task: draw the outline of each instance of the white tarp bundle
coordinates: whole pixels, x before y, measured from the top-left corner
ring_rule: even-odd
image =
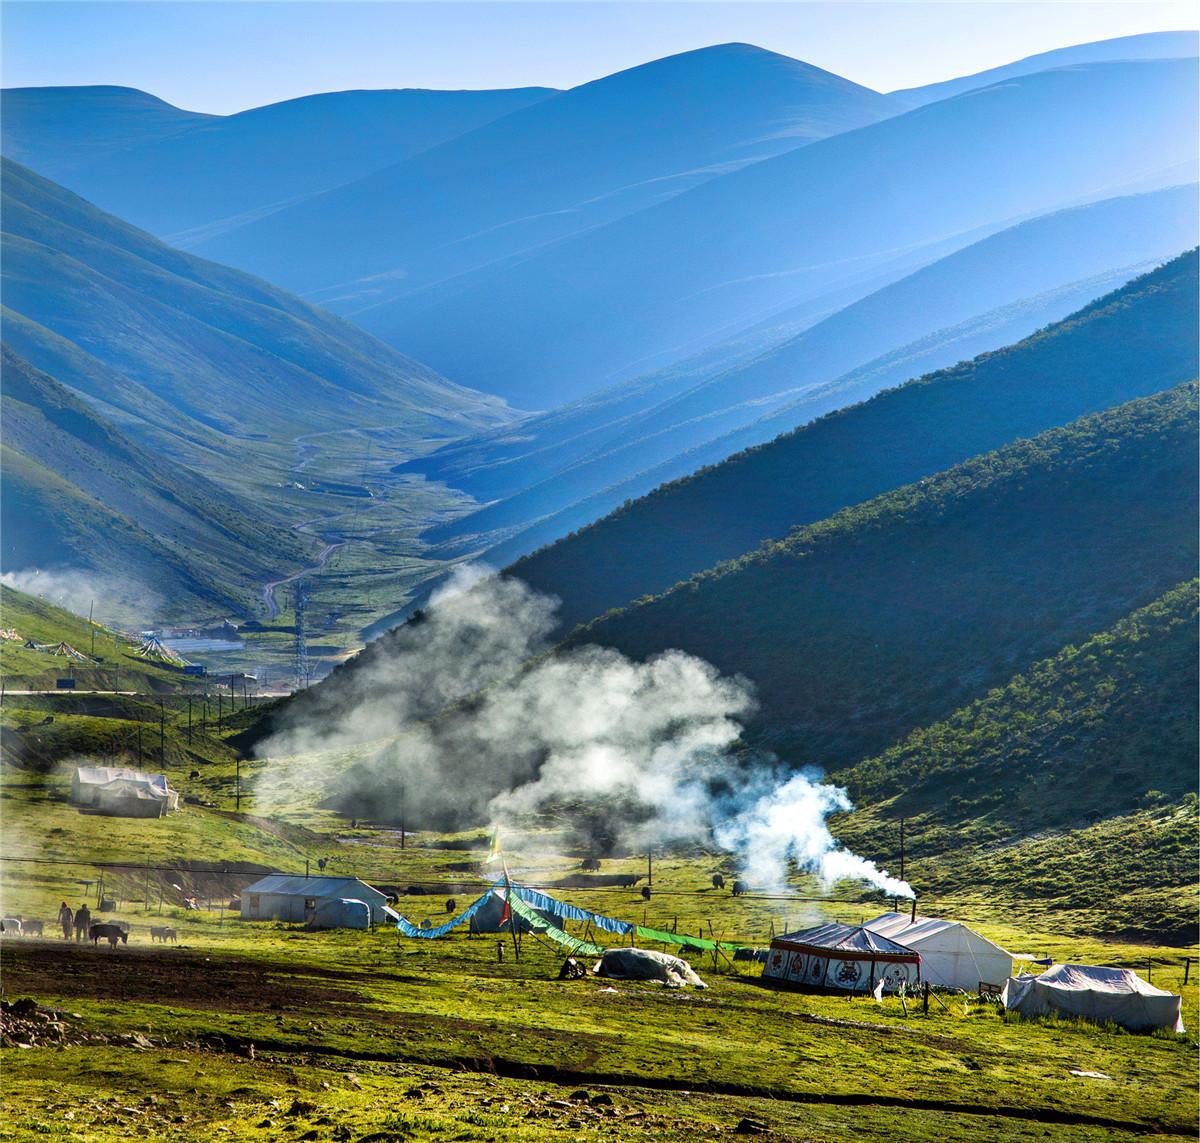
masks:
[[[593,971],[598,975],[615,979],[646,980],[657,980],[671,987],[681,987],[690,984],[698,988],[707,988],[705,984],[686,961],[666,953],[645,949],[620,947],[606,950]]]
[[[1040,975],[1022,975],[1009,980],[1002,995],[1005,1008],[1024,1016],[1058,1014],[1098,1022],[1110,1021],[1133,1031],[1146,1031],[1162,1028],[1183,1032],[1180,997],[1152,986],[1130,969],[1067,964],[1052,965]]]
[[[957,921],[917,916],[914,921],[909,914],[888,912],[866,923],[867,929],[911,949],[920,954],[922,979],[934,986],[974,993],[984,984],[1000,988],[1012,973],[1012,955],[998,945]]]

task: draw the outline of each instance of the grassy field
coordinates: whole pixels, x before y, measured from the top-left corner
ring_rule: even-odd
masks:
[[[193,698],[190,735],[186,696],[8,696],[0,723],[29,747],[23,763],[0,766],[0,911],[50,923],[61,900],[114,898],[113,916],[130,924],[130,943],[113,951],[32,938],[2,938],[0,992],[7,1002],[26,996],[63,1011],[61,1039],[5,1049],[3,1139],[349,1140],[617,1138],[678,1140],[729,1135],[748,1117],[779,1139],[1097,1140],[1194,1136],[1198,947],[1099,940],[1087,912],[1059,899],[998,900],[961,877],[952,892],[922,901],[922,912],[961,917],[1015,952],[1078,962],[1142,966],[1157,985],[1183,991],[1187,1036],[1144,1036],[1066,1023],[1011,1023],[991,1004],[955,996],[921,1007],[766,990],[753,963],[693,956],[708,990],[677,992],[626,982],[557,980],[563,951],[540,937],[525,936],[518,957],[494,936],[404,940],[393,931],[316,933],[278,924],[242,922],[224,905],[267,869],[359,876],[398,895],[398,908],[414,922],[445,919],[447,897],[461,909],[496,875],[483,829],[455,835],[399,831],[347,820],[325,804],[335,775],[377,749],[370,742],[345,753],[240,761],[228,741],[255,716],[254,708],[217,713]],[[580,873],[581,852],[548,827],[503,839],[512,876],[594,910],[661,929],[762,946],[775,933],[832,918],[864,921],[888,904],[847,884],[826,895],[806,877],[793,878],[790,895],[733,895],[712,887],[712,873],[735,873],[729,856],[700,851],[654,854],[650,900],[646,854],[606,859],[598,878]],[[82,751],[162,770],[184,797],[179,811],[160,821],[83,814],[68,802],[70,774]],[[167,924],[179,930],[179,946],[151,945],[149,927]],[[630,889],[603,885],[615,873],[640,877]]]
[[[220,908],[264,867],[300,872],[325,857],[328,873],[353,874],[400,892],[399,909],[415,921],[444,918],[447,895],[463,908],[496,872],[484,863],[486,835],[399,834],[352,824],[320,805],[320,775],[353,759],[299,758],[241,765],[243,805],[235,812],[238,764],[214,735],[202,764],[168,755],[165,772],[194,802],[160,822],[82,814],[65,802],[69,772],[3,769],[0,802],[5,838],[0,897],[3,913],[50,920],[62,898],[76,905],[100,877],[131,930],[129,944],[113,951],[29,938],[3,939],[3,999],[30,998],[65,1011],[63,1039],[48,1046],[4,1049],[4,1139],[483,1139],[679,1139],[728,1135],[747,1117],[778,1139],[1099,1140],[1195,1136],[1196,948],[1117,943],[1081,936],[1071,912],[995,906],[966,895],[927,903],[931,912],[963,916],[1013,951],[1091,963],[1151,965],[1154,983],[1179,990],[1185,957],[1193,957],[1184,1002],[1188,1036],[1132,1036],[1115,1029],[1056,1022],[1012,1023],[990,1003],[947,997],[929,1007],[766,990],[756,964],[692,958],[710,987],[702,992],[596,980],[560,982],[561,949],[531,934],[499,956],[495,935],[410,941],[389,930],[319,933],[273,923],[244,923]],[[555,833],[542,830],[504,839],[512,875],[532,885],[578,880],[558,896],[628,920],[743,943],[766,943],[772,932],[835,917],[858,921],[885,904],[845,886],[826,899],[800,877],[787,898],[714,890],[711,874],[732,871],[722,854],[656,855],[651,899],[643,901],[645,855],[606,860],[601,872],[644,876],[633,889],[589,885]],[[278,767],[291,801],[274,800],[270,821],[255,815],[254,784],[266,765]],[[179,929],[179,946],[150,945],[148,929],[158,923]],[[196,893],[207,908],[184,909],[183,893]]]

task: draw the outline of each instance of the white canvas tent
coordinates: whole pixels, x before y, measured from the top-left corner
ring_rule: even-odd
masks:
[[[944,919],[917,916],[914,921],[909,914],[888,912],[866,923],[867,929],[920,953],[922,978],[933,986],[975,993],[984,984],[1000,988],[1012,973],[1012,955],[1001,947],[959,922]]]
[[[299,876],[278,874],[265,877],[246,888],[241,895],[240,917],[244,920],[272,920],[301,923],[311,921],[317,914],[328,920],[361,916],[361,910],[342,906],[341,901],[362,902],[368,909],[370,923],[380,923],[396,914],[387,907],[387,895],[354,877]],[[350,925],[324,925],[320,927],[362,927],[357,923]]]
[[[1155,987],[1143,980],[1132,969],[1066,964],[1056,964],[1039,975],[1022,975],[1008,981],[1002,995],[1005,1008],[1023,1016],[1064,1015],[1096,1022],[1110,1021],[1133,1031],[1148,1031],[1164,1027],[1183,1033],[1180,997]]]
[[[77,768],[72,778],[71,801],[75,804],[94,807],[102,812],[118,816],[159,817],[178,808],[179,794],[170,788],[164,775],[145,773],[126,768],[99,766],[82,766]]]

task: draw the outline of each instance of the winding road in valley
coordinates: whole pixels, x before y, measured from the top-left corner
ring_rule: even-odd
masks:
[[[267,610],[267,619],[273,619],[278,615],[279,606],[275,596],[276,589],[323,569],[334,552],[346,545],[344,540],[328,543],[320,554],[316,564],[298,571],[289,576],[265,584],[262,590],[262,598]],[[295,526],[297,530],[307,526],[312,520]]]

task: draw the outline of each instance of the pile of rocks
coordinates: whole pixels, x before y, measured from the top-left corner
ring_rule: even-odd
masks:
[[[58,1045],[83,1042],[84,1037],[77,1028],[72,1027],[67,1021],[81,1018],[57,1009],[41,1008],[31,998],[22,998],[11,1002],[0,1000],[0,1048],[29,1048],[41,1045]]]

